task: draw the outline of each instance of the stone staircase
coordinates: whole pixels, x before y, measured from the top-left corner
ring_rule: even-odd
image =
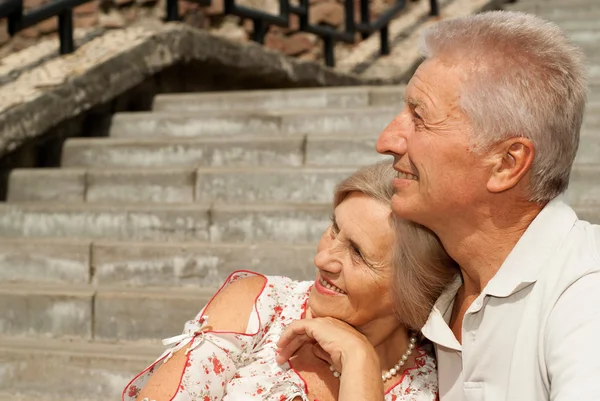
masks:
[[[194,316],[231,270],[248,269],[268,274],[281,274],[300,279],[313,277],[315,245],[328,223],[333,185],[359,167],[383,158],[373,150],[378,134],[402,107],[403,87],[390,86],[213,93],[157,96],[152,112],[115,114],[108,138],[70,138],[64,145],[61,169],[15,169],[10,178],[7,202],[0,206],[0,400],[96,400],[117,399],[126,383],[161,352],[160,339],[180,333],[185,321]],[[567,198],[583,218],[600,223],[600,95],[593,91],[586,117],[581,145]]]

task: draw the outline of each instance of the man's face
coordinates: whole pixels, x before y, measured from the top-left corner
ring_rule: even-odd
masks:
[[[432,59],[424,62],[417,70],[406,88],[404,109],[382,132],[377,143],[377,152],[394,155],[394,168],[399,172],[393,183],[395,194],[392,200],[392,209],[399,217],[411,220],[434,229],[446,219],[455,217],[466,207],[474,205],[486,189],[486,184],[490,170],[485,164],[485,159],[475,153],[470,137],[471,124],[460,108],[459,103],[461,92],[461,79],[467,75],[459,66],[449,66],[438,60]]]

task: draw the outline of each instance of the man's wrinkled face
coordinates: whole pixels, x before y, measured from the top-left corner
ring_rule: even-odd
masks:
[[[477,201],[480,194],[484,191],[489,172],[485,167],[483,158],[475,153],[470,140],[471,123],[459,106],[462,83],[466,75],[458,66],[451,66],[433,58],[421,64],[407,86],[405,93],[405,107],[390,124],[382,132],[377,143],[377,152],[394,155],[394,168],[399,172],[393,183],[395,194],[392,200],[392,209],[399,216],[419,223],[431,228]]]

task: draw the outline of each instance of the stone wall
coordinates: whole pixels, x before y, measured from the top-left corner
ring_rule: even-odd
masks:
[[[143,20],[151,19],[158,20],[165,16],[165,0],[93,0],[74,9],[74,23],[76,27],[99,31],[122,28]],[[223,0],[212,0],[212,6],[202,7],[192,0],[179,0],[180,12],[185,23],[197,28],[205,29],[233,40],[247,41],[252,31],[252,21],[243,21],[239,17],[223,15]],[[271,27],[265,39],[265,46],[280,51],[289,56],[295,56],[308,60],[322,60],[322,46],[319,38],[313,35],[297,31],[298,21],[297,16],[293,16],[289,28]],[[44,38],[56,37],[57,25],[57,18],[52,18],[25,30],[12,39],[7,35],[6,20],[0,20],[0,58],[29,46]],[[344,18],[344,0],[310,0],[310,23],[315,24],[322,24],[343,30]],[[239,4],[278,14],[278,0],[238,0]],[[373,19],[378,17],[394,0],[371,0],[371,13]],[[24,0],[25,8],[30,9],[40,6],[50,0]],[[342,45],[335,50],[342,52],[352,46]],[[356,0],[356,12],[358,21],[359,0]]]

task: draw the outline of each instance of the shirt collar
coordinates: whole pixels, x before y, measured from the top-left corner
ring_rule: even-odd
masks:
[[[446,317],[451,315],[447,312],[452,308],[456,294],[462,283],[462,279],[459,273],[455,279],[442,293],[436,302],[425,324],[421,330],[424,336],[436,344],[456,350],[462,350],[461,344],[457,340],[450,328]]]
[[[497,297],[507,297],[535,282],[543,269],[553,257],[577,220],[575,212],[559,198],[548,203],[536,217],[526,230],[506,259],[499,270],[489,282],[482,293]]]

